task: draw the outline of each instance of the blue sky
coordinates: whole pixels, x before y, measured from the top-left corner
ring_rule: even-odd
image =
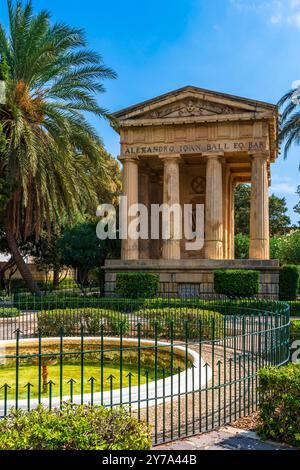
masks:
[[[113,111],[186,85],[192,85],[274,103],[290,88],[293,82],[300,79],[300,58],[299,54],[300,32],[300,0],[113,0],[80,0],[32,0],[36,9],[46,8],[52,12],[54,20],[68,23],[85,29],[90,46],[102,54],[105,63],[117,71],[119,79],[106,82],[107,93],[98,97],[102,105]],[[272,169],[272,192],[287,198],[290,215],[294,223],[299,219],[292,209],[298,199],[294,193],[300,181],[298,169],[300,162],[300,148],[294,147],[285,162],[281,155]],[[93,121],[101,135],[108,151],[117,157],[119,150],[118,136],[106,122]],[[6,0],[0,0],[0,21],[6,21]]]

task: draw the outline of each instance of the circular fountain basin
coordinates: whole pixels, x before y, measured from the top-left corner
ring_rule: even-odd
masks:
[[[93,393],[93,398],[89,392],[82,395],[74,395],[72,402],[77,404],[84,403],[90,403],[107,406],[115,406],[124,405],[133,408],[143,408],[171,400],[171,398],[180,394],[193,393],[204,387],[210,381],[212,374],[211,369],[199,355],[196,351],[179,344],[173,344],[173,358],[188,364],[186,369],[162,379],[134,386]],[[154,356],[155,344],[157,344],[157,354],[162,359],[164,354],[170,357],[171,343],[162,340],[156,343],[152,340],[129,338],[122,338],[122,348],[125,355],[127,351],[135,351],[137,355],[138,346],[145,352]],[[84,337],[84,351],[99,351],[99,345],[103,339],[103,350],[120,352],[120,338],[116,337]],[[19,356],[38,354],[39,339],[19,339]],[[50,354],[59,352],[60,338],[42,338],[42,354]],[[0,357],[8,359],[16,354],[16,341],[0,341]],[[81,337],[63,337],[63,353],[72,352],[76,348],[77,354],[80,349]],[[27,399],[18,399],[18,408],[27,409],[28,405]],[[59,397],[55,396],[51,400],[51,407],[58,407],[61,401]],[[35,408],[39,404],[38,398],[30,398],[30,407]],[[15,400],[8,400],[6,405],[7,409],[15,407]],[[49,397],[43,398],[39,401],[46,406],[49,406]],[[4,404],[3,399],[0,403],[0,415],[4,415]],[[62,397],[62,401],[70,401],[70,395]]]

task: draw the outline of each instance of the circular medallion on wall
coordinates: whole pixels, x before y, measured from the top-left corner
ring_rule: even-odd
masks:
[[[191,184],[192,190],[197,194],[204,194],[205,192],[205,178],[201,176],[197,176],[192,179]]]

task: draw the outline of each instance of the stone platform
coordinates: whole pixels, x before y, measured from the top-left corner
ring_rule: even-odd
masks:
[[[278,298],[279,286],[279,262],[276,260],[221,260],[201,259],[197,260],[155,260],[148,259],[146,260],[107,260],[104,267],[105,273],[105,289],[106,295],[113,294],[115,289],[116,275],[119,272],[148,272],[160,274],[160,293],[175,296],[189,297],[200,295],[214,295],[214,270],[221,269],[252,269],[260,271],[260,294],[265,297]]]

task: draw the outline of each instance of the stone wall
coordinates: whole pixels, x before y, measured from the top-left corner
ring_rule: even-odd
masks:
[[[160,277],[160,290],[162,295],[178,296],[187,297],[196,295],[205,296],[215,295],[214,288],[214,270],[219,269],[252,269],[259,270],[260,274],[260,296],[277,299],[279,292],[279,264],[277,260],[168,260],[137,260],[133,261],[115,260],[107,260],[105,264],[105,289],[106,295],[110,295],[114,294],[116,278],[117,272],[145,272],[158,273]]]

